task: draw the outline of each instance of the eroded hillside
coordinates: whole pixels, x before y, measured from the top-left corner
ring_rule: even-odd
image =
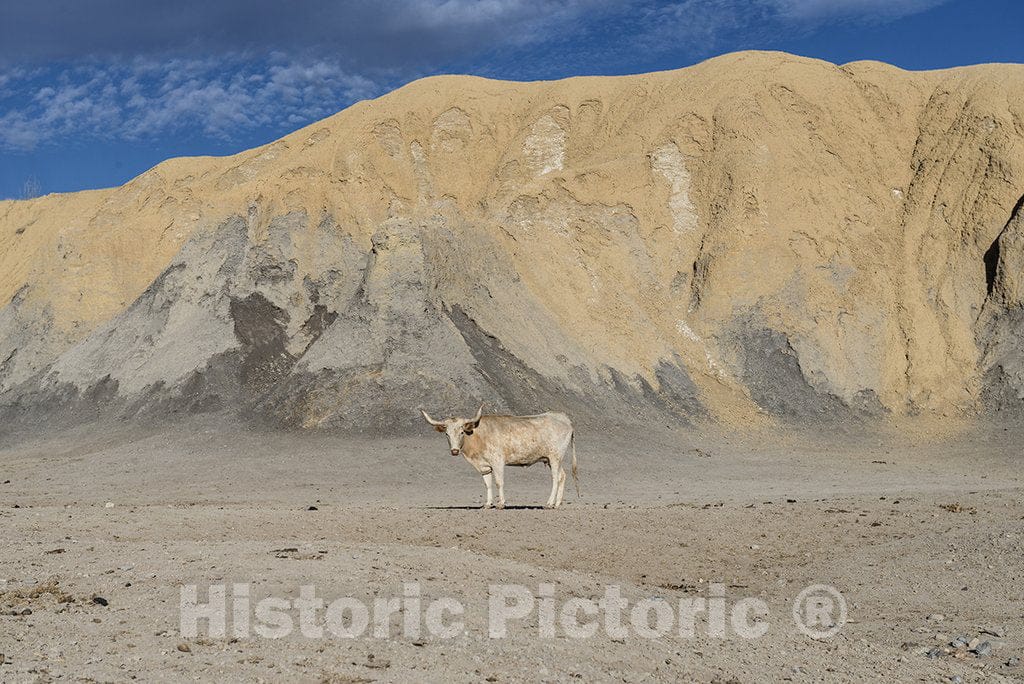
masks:
[[[9,417],[60,412],[141,416],[223,410],[278,425],[392,430],[416,421],[415,406],[466,409],[481,399],[495,409],[525,411],[563,407],[584,420],[626,419],[754,425],[824,419],[889,421],[909,414],[968,418],[1024,406],[1024,285],[1024,65],[993,65],[918,74],[871,62],[841,66],[775,53],[738,53],[672,73],[523,84],[462,77],[427,78],[254,150],[231,157],[169,160],[120,188],[0,203],[0,401]]]

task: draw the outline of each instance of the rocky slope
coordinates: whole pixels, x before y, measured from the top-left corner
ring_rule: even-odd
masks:
[[[561,407],[585,421],[711,422],[732,426],[857,420],[891,422],[918,415],[968,419],[1024,408],[1024,65],[991,65],[932,72],[906,72],[880,63],[833,64],[775,53],[737,53],[682,70],[638,76],[514,84],[461,76],[423,79],[374,101],[363,102],[272,144],[231,157],[169,160],[119,188],[0,203],[0,398],[6,420],[53,415],[142,417],[223,410],[273,425],[395,431],[415,424],[419,404],[443,414],[468,409],[481,399],[494,409],[529,411]]]

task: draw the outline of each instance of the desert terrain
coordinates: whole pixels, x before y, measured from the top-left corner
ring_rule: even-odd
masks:
[[[580,432],[582,499],[570,492],[561,510],[542,510],[549,480],[541,465],[508,474],[509,509],[483,511],[480,477],[437,436],[383,439],[234,432],[214,420],[148,432],[111,428],[101,435],[90,429],[23,443],[4,451],[1,576],[3,678],[7,681],[99,681],[208,679],[258,681],[696,681],[701,682],[1024,681],[1024,642],[1024,506],[1017,435],[992,430],[987,436],[943,444],[852,436],[841,442],[803,438],[772,447],[735,437],[665,434],[626,436]],[[296,632],[281,638],[180,635],[179,587],[235,583],[251,584],[251,598],[294,598],[303,584],[330,599],[402,596],[404,582],[419,582],[424,599],[454,596],[466,609],[463,631],[453,637],[392,635],[388,638],[308,638]],[[757,597],[769,606],[767,633],[757,638],[712,635],[699,619],[692,636],[595,635],[589,638],[540,638],[536,614],[511,623],[505,638],[488,637],[488,586],[498,581],[537,590],[541,582],[554,584],[556,597],[599,597],[613,584],[630,600],[706,596],[712,583],[725,584],[727,601]],[[836,587],[848,602],[848,621],[830,639],[812,639],[793,626],[792,605],[801,589],[818,582]],[[974,648],[987,641],[983,656],[948,645],[961,636]]]
[[[423,79],[260,147],[232,156],[171,159],[119,187],[0,204],[0,681],[489,681],[1024,681],[1024,503],[1020,479],[1024,401],[1024,65],[1003,64],[913,73],[871,61],[841,65],[779,53],[744,51],[671,72],[521,84],[454,75]],[[484,510],[481,478],[418,415],[469,416],[482,401],[492,413],[566,412],[575,423],[583,497],[568,486],[562,509],[542,510],[550,479],[542,465],[508,473],[506,511]],[[368,605],[406,597],[412,582],[421,605],[462,607],[453,634],[407,633],[391,613],[356,637],[304,634],[291,613],[259,613],[257,606],[294,605],[305,586],[330,605]],[[649,622],[578,638],[540,610],[553,602],[579,621],[612,587],[643,616],[679,622],[651,639]],[[230,593],[229,617],[281,628],[282,634],[182,629],[184,590],[204,603],[217,586]],[[491,638],[492,587],[524,587],[536,609]],[[804,588],[832,587],[835,625],[816,603],[818,635],[797,624]],[[707,608],[683,634],[683,606]]]

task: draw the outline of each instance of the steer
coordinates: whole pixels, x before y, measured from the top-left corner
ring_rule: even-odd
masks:
[[[439,432],[446,433],[452,456],[461,455],[482,475],[487,491],[485,508],[494,508],[494,489],[497,488],[497,509],[505,508],[504,486],[504,466],[529,466],[542,461],[551,468],[552,484],[546,508],[557,508],[562,502],[566,476],[561,464],[572,448],[572,473],[578,497],[577,463],[572,422],[565,414],[552,412],[527,416],[482,415],[482,404],[475,417],[435,420],[421,409],[422,416]]]

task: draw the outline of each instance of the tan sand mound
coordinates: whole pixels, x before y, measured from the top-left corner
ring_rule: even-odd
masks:
[[[1024,65],[995,65],[911,74],[880,63],[833,64],[776,53],[737,53],[679,71],[624,77],[513,84],[468,77],[428,78],[233,158],[170,159],[120,188],[0,203],[0,398],[7,416],[40,416],[42,407],[72,415],[146,416],[224,410],[294,426],[394,430],[416,421],[415,406],[467,408],[479,398],[498,410],[566,409],[586,420],[713,421],[728,425],[842,419],[893,421],[912,414],[965,419],[1023,407],[1024,361],[1021,267],[1024,262]]]

